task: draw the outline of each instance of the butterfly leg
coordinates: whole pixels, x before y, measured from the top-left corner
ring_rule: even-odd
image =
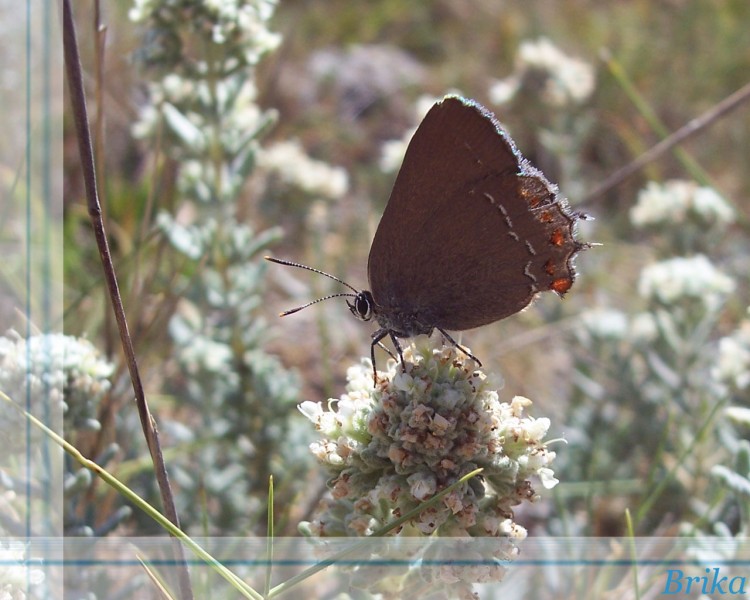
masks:
[[[466,355],[475,361],[479,367],[483,366],[480,360],[466,349],[459,344],[444,330],[440,328],[437,328],[443,336],[457,348],[463,352]]]
[[[389,332],[392,341],[400,359],[404,374],[406,371],[405,365],[403,357],[402,348],[396,336],[393,332]]]
[[[381,342],[378,342],[377,345],[386,352],[387,352],[392,359],[397,360],[397,358],[386,345]]]
[[[383,347],[381,340],[389,334],[389,330],[381,329],[372,334],[371,353],[371,360],[373,368],[373,375],[374,383],[376,386],[378,381],[376,368],[375,353],[375,346],[378,345]]]

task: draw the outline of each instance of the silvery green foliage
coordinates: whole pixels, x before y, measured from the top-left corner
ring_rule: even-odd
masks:
[[[711,469],[712,481],[715,485],[716,495],[725,501],[709,506],[702,503],[698,505],[699,515],[712,526],[708,528],[685,523],[682,527],[684,534],[696,538],[692,547],[698,556],[711,535],[718,536],[725,541],[736,542],[738,551],[750,532],[750,432],[750,405],[747,392],[750,385],[750,319],[744,319],[733,333],[719,340],[718,351],[711,375],[717,382],[728,405],[722,412],[721,419],[717,428],[722,443],[729,451],[730,456],[720,464],[715,464]],[[740,555],[728,554],[724,559],[730,560]],[[734,544],[728,543],[724,546],[731,549]]]
[[[727,392],[736,400],[747,399],[747,391],[750,386],[750,306],[747,311],[748,315],[739,325],[735,331],[719,340],[717,360],[712,371],[712,376],[722,385],[726,386]],[[745,407],[750,411],[750,406]]]
[[[61,334],[34,335],[27,339],[12,331],[0,338],[0,389],[20,406],[28,409],[35,416],[52,424],[61,424],[66,435],[72,435],[78,430],[98,430],[100,425],[96,418],[99,402],[110,387],[109,379],[115,367],[99,354],[98,350],[87,340]],[[23,452],[23,437],[26,431],[23,416],[3,402],[0,402],[0,431],[6,444],[4,453]],[[62,416],[62,421],[55,421]]]
[[[582,315],[576,333],[579,348],[574,370],[574,408],[569,421],[575,425],[563,462],[566,479],[604,480],[661,477],[677,457],[684,457],[682,467],[693,472],[692,485],[706,485],[706,466],[717,460],[717,449],[736,437],[726,420],[719,417],[716,408],[730,399],[729,389],[744,382],[747,368],[742,355],[729,357],[728,351],[742,346],[740,333],[721,339],[718,334],[727,303],[738,287],[734,278],[701,250],[718,248],[727,228],[735,219],[733,210],[715,191],[688,182],[671,181],[664,184],[649,183],[641,193],[629,216],[636,227],[659,233],[655,246],[660,249],[660,258],[643,267],[636,283],[641,305],[620,308],[593,308]],[[670,481],[663,498],[679,514],[694,489],[686,490],[676,481]],[[715,419],[715,436],[696,437],[709,419]]]
[[[80,433],[100,430],[101,426],[97,414],[101,400],[110,389],[114,366],[87,340],[61,334],[34,335],[27,339],[12,331],[0,338],[0,389],[22,408],[75,444]],[[79,501],[86,505],[93,475],[65,455],[62,486],[64,491],[63,527],[66,535],[104,535],[131,513],[127,506],[116,509],[112,515],[94,515],[84,510],[77,510]],[[28,427],[20,412],[0,400],[0,434],[5,442],[5,449],[2,463],[8,466],[15,461],[25,465],[27,445],[33,461],[43,445],[49,448],[51,443],[34,427]],[[8,481],[3,487],[12,490],[20,508],[22,503],[35,501],[25,497],[26,481]],[[99,465],[105,466],[118,450],[113,444],[101,456],[93,457]],[[10,506],[1,521],[8,526],[14,521],[22,530],[22,524]],[[32,489],[41,489],[46,485],[54,486],[55,482],[37,479],[31,482]],[[49,475],[44,469],[34,469],[35,476],[45,478]],[[25,472],[23,468],[9,471]],[[49,515],[51,524],[55,516]]]
[[[721,563],[727,564],[726,574],[746,576],[743,569],[735,570],[732,564],[742,564],[748,536],[750,532],[750,442],[746,439],[740,439],[736,445],[731,459],[725,464],[716,464],[710,471],[717,493],[728,499],[712,506],[700,503],[702,522],[710,525],[697,526],[693,524],[683,523],[681,527],[681,534],[689,539],[687,550],[689,556],[702,566],[708,567]],[[750,428],[750,421],[745,419],[745,436]]]
[[[179,372],[170,378],[170,392],[180,406],[191,406],[194,412],[186,412],[164,427],[185,450],[169,462],[179,493],[176,499],[182,523],[189,529],[208,518],[209,531],[241,534],[257,522],[264,522],[263,507],[270,473],[282,471],[292,479],[306,467],[302,462],[287,463],[282,452],[294,455],[294,444],[304,440],[287,438],[288,419],[298,391],[298,380],[262,349],[268,337],[267,324],[259,317],[266,268],[261,252],[280,237],[280,229],[258,232],[241,217],[240,199],[249,175],[258,172],[299,188],[307,195],[329,197],[342,195],[348,184],[345,172],[305,157],[296,143],[279,143],[266,149],[261,140],[277,118],[276,111],[261,109],[256,102],[255,67],[262,57],[279,46],[280,36],[267,27],[277,2],[266,0],[228,0],[200,3],[190,1],[138,0],[129,16],[144,27],[144,43],[137,55],[154,77],[149,87],[149,102],[143,106],[133,134],[145,140],[159,139],[162,149],[177,163],[176,181],[182,204],[158,215],[157,224],[179,257],[176,262],[182,265],[169,292],[178,295],[169,328]],[[265,187],[262,183],[252,188],[257,192]]]
[[[234,234],[217,249],[228,261],[221,269],[208,260],[189,280],[185,280],[186,294],[179,302],[168,328],[174,342],[175,356],[182,372],[181,385],[176,391],[182,401],[193,405],[201,417],[202,425],[189,431],[182,441],[198,444],[201,449],[184,464],[174,462],[175,479],[183,489],[201,485],[212,498],[220,498],[228,503],[221,511],[225,526],[238,525],[252,503],[248,483],[256,484],[258,492],[266,489],[266,478],[255,479],[261,473],[269,474],[272,462],[282,459],[277,454],[285,435],[286,421],[297,392],[296,379],[282,368],[277,360],[262,350],[268,331],[265,322],[258,316],[265,263],[258,260],[258,253],[276,238],[276,232],[268,231],[256,236],[246,225],[226,223]],[[196,516],[200,508],[190,504],[192,497],[185,494],[187,515]]]
[[[270,31],[267,26],[277,3],[268,0],[207,2],[154,0],[138,0],[130,13],[131,19],[145,26],[144,43],[137,53],[141,63],[157,76],[149,87],[149,103],[143,107],[134,131],[136,137],[153,139],[164,133],[166,151],[181,163],[178,175],[178,188],[185,197],[204,203],[217,202],[225,204],[226,214],[230,214],[242,186],[255,164],[259,138],[276,120],[275,111],[264,111],[257,105],[254,70],[261,57],[279,46],[280,36]]]

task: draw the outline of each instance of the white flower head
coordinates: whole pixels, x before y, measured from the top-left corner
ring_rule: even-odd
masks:
[[[26,545],[18,541],[0,542],[0,600],[27,600],[26,590],[40,585],[45,579],[44,572],[40,569],[29,566],[26,557]]]
[[[405,134],[403,138],[396,140],[389,140],[382,145],[380,153],[379,166],[382,172],[387,173],[392,173],[397,171],[402,163],[409,143],[417,128],[411,128]]]
[[[721,383],[731,386],[738,390],[744,390],[750,387],[750,320],[744,320],[740,328],[731,335],[720,339],[717,354],[716,363],[712,370],[712,376]]]
[[[735,210],[712,188],[698,186],[696,182],[680,180],[671,180],[664,183],[650,182],[639,192],[637,203],[630,209],[630,218],[633,225],[640,228],[666,226],[677,227],[691,220],[700,225],[724,227],[735,221]]]
[[[654,341],[658,335],[658,326],[655,318],[653,314],[649,312],[642,312],[634,315],[630,320],[630,326],[628,332],[628,337],[634,344],[648,344]]]
[[[200,3],[179,3],[160,0],[136,0],[134,7],[129,12],[129,18],[135,22],[145,22],[158,14],[161,27],[181,28],[187,30],[189,26],[195,31],[208,35],[208,39],[215,44],[220,45],[232,42],[238,45],[237,50],[243,51],[248,64],[256,64],[262,55],[277,48],[281,42],[281,36],[269,30],[267,24],[275,9],[276,2],[272,0],[252,0],[241,2],[234,0],[206,0]]]
[[[317,194],[326,198],[335,199],[342,197],[348,190],[348,175],[342,167],[333,167],[324,162],[310,158],[297,141],[285,141],[276,143],[261,150],[258,154],[258,166],[271,173],[277,174],[284,183],[297,187],[311,194]]]
[[[509,77],[495,82],[490,89],[490,96],[494,102],[501,104],[510,101],[526,84],[537,88],[541,84],[541,98],[548,106],[561,107],[583,103],[592,95],[595,84],[595,76],[593,67],[583,60],[566,55],[545,36],[535,40],[522,42],[518,50],[514,72]]]
[[[72,430],[78,428],[95,429],[99,426],[96,420],[96,414],[99,401],[110,388],[109,378],[114,371],[114,366],[100,355],[97,349],[87,340],[61,334],[36,335],[26,339],[11,331],[7,336],[0,337],[0,390],[21,405],[29,392],[31,414],[40,415],[44,404],[54,415],[63,415],[64,426]],[[5,434],[6,449],[21,450],[21,439],[24,434],[24,427],[18,427],[20,414],[0,400],[0,434]]]
[[[134,0],[133,6],[129,11],[128,15],[131,20],[135,22],[141,22],[147,19],[154,11],[160,3],[159,0]]]
[[[521,88],[522,79],[518,74],[514,74],[494,82],[487,93],[491,102],[498,105],[506,104],[512,100]]]
[[[513,505],[537,498],[528,479],[535,478],[547,489],[557,482],[550,466],[556,454],[548,450],[543,440],[550,426],[549,419],[528,417],[525,413],[532,401],[519,397],[503,404],[473,360],[454,347],[441,345],[440,340],[421,336],[403,350],[405,371],[397,361],[389,361],[387,371],[378,373],[378,384],[374,386],[370,361],[349,369],[347,392],[337,401],[332,399],[329,412],[305,402],[299,408],[327,438],[312,445],[315,456],[333,473],[332,487],[339,512],[334,515],[328,503],[312,527],[317,533],[331,528],[331,519],[346,519],[341,528],[357,535],[345,522],[363,523],[366,515],[370,532],[420,504],[476,468],[483,467],[484,483],[479,479],[456,489],[435,507],[422,513],[411,525],[423,534],[461,530],[464,535],[485,535],[483,524],[500,516],[507,517]],[[479,503],[490,494],[496,496],[492,502]],[[336,426],[325,426],[333,420]]]
[[[584,329],[590,336],[600,339],[618,340],[624,338],[628,331],[627,316],[622,312],[614,309],[600,308],[585,311],[581,316],[581,319]]]
[[[734,280],[720,271],[702,254],[687,258],[678,257],[648,266],[641,272],[638,288],[641,295],[646,299],[668,305],[687,300],[696,300],[702,302],[707,310],[717,310],[726,298],[735,288]]]

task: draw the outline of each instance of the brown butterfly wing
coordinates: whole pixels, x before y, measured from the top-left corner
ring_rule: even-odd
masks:
[[[583,246],[573,238],[576,218],[551,184],[521,156],[508,135],[490,113],[477,104],[452,96],[433,106],[413,136],[370,250],[368,272],[372,295],[381,314],[407,314],[424,324],[449,330],[471,329],[504,318],[524,308],[539,291],[553,290],[563,294],[571,287],[575,276],[571,259]]]

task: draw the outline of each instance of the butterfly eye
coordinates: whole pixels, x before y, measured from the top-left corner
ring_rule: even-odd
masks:
[[[373,310],[373,304],[374,302],[371,293],[368,291],[364,291],[357,293],[354,302],[349,304],[349,307],[352,313],[359,319],[363,321],[368,321],[372,318]]]

